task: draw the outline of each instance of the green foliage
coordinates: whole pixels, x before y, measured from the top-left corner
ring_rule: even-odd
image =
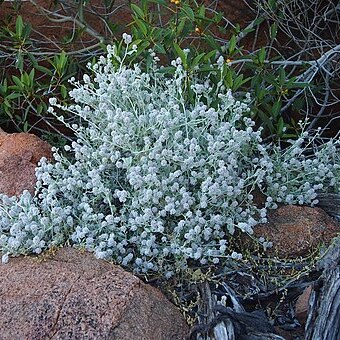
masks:
[[[68,94],[69,88],[68,81],[70,77],[76,74],[76,67],[70,61],[64,51],[59,55],[55,55],[53,59],[47,59],[42,62],[38,62],[32,54],[28,63],[16,70],[15,74],[9,75],[0,82],[0,111],[1,123],[5,125],[8,118],[13,123],[18,130],[27,132],[33,128],[39,129],[39,125],[41,121],[48,122],[46,115],[48,106],[48,97],[57,96],[64,101],[68,99]],[[27,60],[27,54],[22,60],[22,66]],[[47,125],[43,127],[47,130]],[[49,131],[42,131],[44,133]]]
[[[85,64],[103,51],[104,46],[103,42],[115,43],[118,55],[124,55],[124,64],[129,65],[140,62],[145,71],[152,70],[155,52],[165,67],[159,71],[171,76],[176,70],[170,63],[179,57],[188,76],[184,91],[190,103],[196,99],[190,87],[190,75],[200,75],[201,79],[208,77],[215,88],[221,84],[234,92],[236,97],[244,98],[245,93],[250,93],[252,100],[251,104],[254,121],[265,129],[265,134],[275,139],[290,138],[297,135],[299,128],[295,121],[300,111],[311,104],[316,92],[322,92],[322,88],[304,79],[303,75],[314,66],[310,62],[290,62],[274,48],[279,32],[280,25],[276,22],[270,22],[265,26],[264,17],[256,17],[249,27],[241,28],[238,24],[233,27],[226,25],[221,13],[217,13],[204,5],[192,0],[175,1],[155,0],[132,1],[130,7],[132,20],[125,28],[132,34],[136,52],[125,56],[125,46],[118,37],[119,26],[112,17],[103,14],[101,18],[105,25],[104,33],[98,31],[87,21],[86,12],[91,12],[91,5],[89,1],[71,1],[67,10],[76,18],[76,28],[67,35],[60,38],[58,52],[44,52],[32,37],[30,24],[24,22],[19,14],[11,24],[4,24],[0,29],[0,37],[8,46],[7,54],[0,55],[0,63],[6,67],[8,72],[3,73],[0,88],[0,121],[2,125],[10,122],[19,130],[45,130],[50,132],[57,129],[56,124],[46,111],[46,101],[51,96],[56,96],[65,101],[68,100],[68,78],[83,72]],[[265,30],[268,38],[266,45],[253,51],[246,50],[242,45],[244,39],[258,29]],[[76,45],[87,35],[93,36],[94,45],[84,44],[85,48],[78,51]],[[109,13],[118,8],[114,1],[103,1],[104,13]],[[214,65],[217,60],[225,64],[221,73]],[[277,1],[268,1],[269,9],[273,10]],[[45,121],[40,128],[38,122]],[[56,0],[56,8],[61,4]]]

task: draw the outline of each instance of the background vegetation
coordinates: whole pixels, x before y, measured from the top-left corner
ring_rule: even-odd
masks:
[[[146,69],[152,67],[153,51],[159,56],[161,63],[167,66],[162,70],[170,74],[175,71],[169,62],[179,57],[188,73],[199,73],[203,78],[211,73],[212,65],[221,55],[227,66],[219,79],[212,77],[215,86],[220,80],[238,96],[242,97],[248,91],[252,96],[252,107],[256,123],[265,127],[268,138],[294,138],[299,128],[296,121],[308,117],[310,121],[309,130],[322,125],[327,136],[334,136],[339,128],[340,91],[338,87],[340,70],[339,66],[340,46],[339,13],[340,7],[337,1],[311,0],[307,1],[299,0],[280,1],[274,0],[234,1],[225,1],[158,0],[124,1],[105,0],[41,1],[30,0],[26,1],[0,1],[0,75],[0,123],[3,128],[12,131],[29,131],[40,135],[54,144],[59,144],[73,135],[47,113],[48,99],[53,96],[68,102],[69,78],[82,74],[87,63],[105,52],[105,45],[116,43],[120,49],[122,32],[131,32],[138,51],[126,60],[127,64],[142,61]],[[188,86],[188,101],[193,99]],[[243,12],[242,18],[236,15]]]

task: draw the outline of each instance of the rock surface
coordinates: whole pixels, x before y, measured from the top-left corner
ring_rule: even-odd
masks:
[[[324,243],[328,244],[340,231],[340,224],[330,217],[326,212],[319,208],[314,208],[303,206],[292,206],[283,206],[269,213],[269,223],[257,225],[254,229],[254,234],[258,237],[262,236],[273,243],[273,248],[269,249],[267,253],[274,253],[281,257],[293,258],[307,255],[317,247],[320,243]]]
[[[35,173],[35,169],[41,157],[52,158],[51,147],[48,143],[43,141],[33,134],[23,133],[18,133],[8,134],[0,131],[0,193],[6,194],[9,196],[20,195],[25,189],[30,191],[33,195],[36,181]]]
[[[308,286],[298,298],[295,307],[295,311],[296,317],[300,323],[303,327],[306,323],[308,314],[309,303],[309,299],[312,291],[312,286]]]
[[[59,249],[55,254],[46,255],[42,258],[26,257],[14,258],[7,264],[0,264],[0,340],[33,339],[92,339],[171,340],[184,339],[188,332],[188,327],[179,310],[173,305],[155,288],[142,283],[138,278],[120,268],[103,260],[96,260],[92,254],[69,248]]]

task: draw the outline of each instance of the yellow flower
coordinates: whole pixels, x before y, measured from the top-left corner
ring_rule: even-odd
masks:
[[[228,58],[226,60],[227,65],[228,63],[229,65],[232,61],[232,59]]]
[[[201,34],[202,33],[200,28],[196,26],[195,31],[196,33]]]

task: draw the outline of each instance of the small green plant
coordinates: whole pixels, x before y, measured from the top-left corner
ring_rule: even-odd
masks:
[[[7,67],[0,82],[0,114],[2,126],[12,125],[8,128],[26,132],[34,131],[42,135],[46,135],[50,132],[61,136],[65,136],[59,129],[58,125],[55,119],[47,114],[48,99],[53,96],[57,96],[60,100],[64,101],[68,99],[69,84],[68,80],[78,72],[79,68],[64,51],[50,58],[36,59],[33,47],[30,40],[30,25],[24,23],[21,16],[17,16],[15,30],[11,32],[10,28],[5,27],[0,34],[1,37],[9,39],[8,43],[12,45],[16,54],[15,68],[10,68],[3,59],[3,62]]]

